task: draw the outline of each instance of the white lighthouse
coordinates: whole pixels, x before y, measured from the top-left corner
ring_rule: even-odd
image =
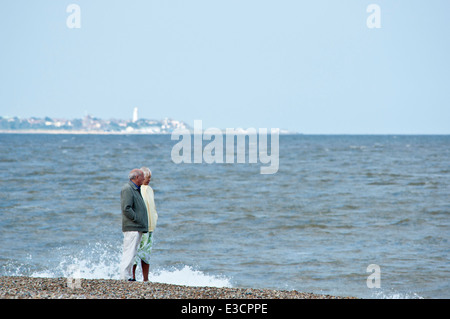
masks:
[[[137,122],[138,118],[138,109],[136,106],[134,109],[133,116],[133,120],[131,121],[136,122]]]

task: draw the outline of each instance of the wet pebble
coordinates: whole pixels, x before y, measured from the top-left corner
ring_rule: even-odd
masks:
[[[79,279],[74,283],[70,283],[67,278],[43,278],[21,277],[11,277],[5,276],[0,278],[0,298],[5,299],[352,299],[352,297],[342,297],[299,292],[294,290],[290,291],[284,291],[265,289],[235,288],[197,287],[184,286],[152,282],[132,282],[108,279]]]

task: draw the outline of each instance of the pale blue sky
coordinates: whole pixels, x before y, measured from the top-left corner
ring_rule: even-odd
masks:
[[[87,114],[103,118],[132,118],[133,107],[139,107],[139,117],[159,119],[167,117],[183,120],[192,126],[195,119],[203,120],[203,127],[281,128],[308,134],[450,134],[450,0],[368,0],[177,0],[130,0],[68,0],[4,0],[0,7],[0,116],[81,118]],[[81,29],[68,29],[66,7],[73,2],[81,7]],[[373,2],[381,7],[381,29],[368,29],[366,7]]]

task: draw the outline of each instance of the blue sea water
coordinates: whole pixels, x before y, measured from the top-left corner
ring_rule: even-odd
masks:
[[[67,277],[75,267],[82,278],[118,278],[122,244],[120,200],[120,190],[132,168],[146,166],[152,169],[152,181],[159,218],[155,235],[150,280],[177,284],[280,289],[365,298],[450,298],[449,238],[450,226],[450,136],[404,136],[384,135],[374,136],[280,135],[279,168],[277,174],[260,174],[261,163],[175,164],[171,158],[172,147],[177,143],[167,135],[112,135],[0,134],[0,275]],[[380,288],[369,288],[367,267],[372,264],[380,266]]]

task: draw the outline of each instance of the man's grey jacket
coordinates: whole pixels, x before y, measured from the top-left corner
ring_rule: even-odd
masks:
[[[148,232],[148,221],[147,210],[143,199],[137,186],[130,180],[130,181],[123,186],[121,192],[121,199],[122,221],[122,232],[131,231]]]

